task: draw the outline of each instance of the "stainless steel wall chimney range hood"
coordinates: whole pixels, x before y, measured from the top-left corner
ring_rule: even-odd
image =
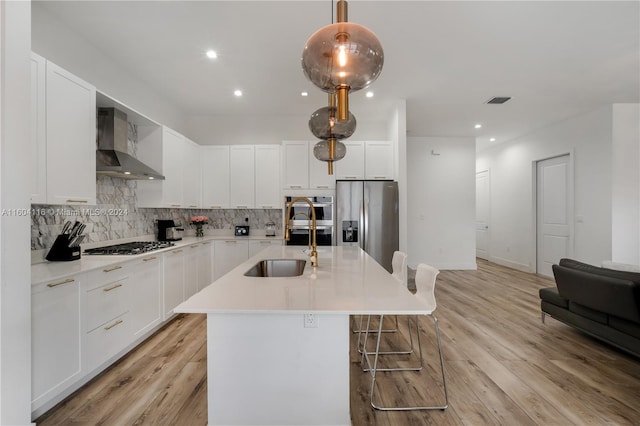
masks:
[[[97,131],[96,173],[125,179],[140,180],[156,179],[163,180],[166,178],[150,167],[141,162],[128,153],[128,132],[127,115],[123,112],[114,108],[97,108],[97,120],[98,124]]]

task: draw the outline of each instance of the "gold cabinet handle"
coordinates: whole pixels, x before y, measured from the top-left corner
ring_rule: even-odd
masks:
[[[60,282],[47,284],[48,287],[54,287],[65,284],[70,283],[75,281],[75,279],[66,279]]]
[[[190,248],[196,248],[200,246],[200,244],[194,244],[196,245],[191,245]]]
[[[172,204],[169,206],[174,207],[180,207],[180,204]]]
[[[67,199],[66,202],[69,203],[88,203],[88,201],[86,200],[81,200]]]
[[[170,253],[174,254],[182,253],[182,250],[175,250]]]
[[[118,266],[120,265],[116,266],[112,268],[103,269],[103,272],[107,273],[110,272],[120,269],[122,269],[122,266]]]
[[[330,187],[327,185],[317,185],[317,188],[322,189],[327,189]]]
[[[236,208],[240,209],[244,209],[249,208],[245,205],[237,205]]]
[[[262,208],[265,209],[271,209],[274,207],[271,205],[263,205]]]
[[[154,260],[157,258],[154,256],[152,257],[144,258],[143,261],[145,262]]]
[[[192,208],[196,208],[199,206],[195,205],[191,205],[188,207]]]
[[[122,284],[116,284],[110,287],[106,288],[103,289],[104,292],[108,292],[120,287],[122,287]]]
[[[233,240],[225,240],[225,243],[232,243],[234,244],[238,242],[234,240]]]
[[[119,319],[112,324],[104,327],[104,330],[109,330],[118,325],[124,322],[123,321],[122,319]]]
[[[289,185],[290,188],[295,189],[301,189],[302,187],[302,185]]]
[[[219,209],[222,207],[219,205],[211,205],[210,208],[215,209]]]
[[[374,176],[374,179],[384,179],[387,177],[385,176]]]

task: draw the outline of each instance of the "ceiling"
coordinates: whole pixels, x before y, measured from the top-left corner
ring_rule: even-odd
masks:
[[[501,143],[557,121],[612,103],[640,103],[640,2],[480,1],[354,1],[349,2],[349,20],[366,26],[377,34],[384,48],[385,64],[380,77],[369,88],[376,96],[365,99],[364,90],[350,95],[351,109],[358,119],[384,119],[398,99],[406,99],[408,136],[476,137],[480,148],[488,147],[491,136]],[[141,80],[187,115],[308,115],[326,104],[327,96],[304,78],[299,61],[305,41],[315,30],[332,22],[332,1],[106,1],[54,1],[34,2]],[[495,96],[513,97],[504,105],[487,105],[486,101]],[[213,61],[205,57],[206,49],[217,50],[219,57]],[[243,98],[233,97],[235,88],[243,90]],[[311,93],[307,98],[300,97],[302,91]],[[474,129],[475,123],[482,123],[482,129]]]

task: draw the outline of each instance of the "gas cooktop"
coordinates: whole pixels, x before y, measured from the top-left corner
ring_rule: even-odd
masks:
[[[169,247],[173,246],[176,244],[166,241],[145,241],[141,242],[134,242],[124,243],[94,248],[85,250],[83,254],[92,255],[135,255]]]

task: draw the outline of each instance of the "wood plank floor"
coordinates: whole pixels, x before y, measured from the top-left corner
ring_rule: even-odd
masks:
[[[352,336],[351,365],[351,412],[353,425],[601,425],[605,424],[640,425],[640,360],[615,349],[550,318],[541,325],[538,289],[554,284],[551,280],[517,271],[479,260],[478,271],[442,271],[438,277],[436,293],[450,405],[446,411],[379,412],[369,406],[370,375],[361,371],[360,357],[355,349],[356,339]],[[56,407],[37,419],[37,425],[87,424],[92,425],[207,425],[205,315],[181,315],[116,364]],[[421,373],[379,373],[381,397],[384,403],[414,403],[422,397],[429,402],[442,401],[443,393],[432,321],[421,317],[419,321],[426,364]],[[385,333],[382,345],[392,348],[407,346],[406,318],[400,317],[401,333]],[[383,358],[390,365],[409,365],[417,361],[417,356],[389,356]]]

